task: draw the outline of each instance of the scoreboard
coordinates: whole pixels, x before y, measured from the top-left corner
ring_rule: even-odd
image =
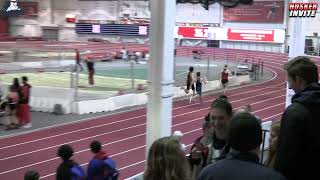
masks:
[[[90,34],[109,35],[114,35],[133,36],[148,36],[149,32],[149,25],[129,24],[107,24],[81,23],[77,23],[76,26],[76,33],[79,34]]]

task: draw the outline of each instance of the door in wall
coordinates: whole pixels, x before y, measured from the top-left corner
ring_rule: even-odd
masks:
[[[8,32],[8,19],[6,18],[1,18],[0,16],[0,34],[7,34]]]
[[[58,28],[52,27],[43,27],[42,30],[43,34],[43,38],[46,40],[57,41],[58,39]]]

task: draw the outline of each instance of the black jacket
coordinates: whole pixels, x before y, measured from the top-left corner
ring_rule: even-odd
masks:
[[[319,167],[317,166],[320,161],[319,153],[320,149],[320,85],[315,83],[309,85],[302,91],[296,94],[292,98],[292,103],[285,111],[282,116],[279,143],[277,150],[275,165],[275,169],[280,172],[288,178],[288,180],[305,179],[320,179]]]
[[[259,157],[255,155],[248,153],[238,153],[230,152],[225,159],[216,162],[206,167],[201,173],[198,178],[198,180],[285,180],[285,178],[280,174],[260,164],[259,163]]]

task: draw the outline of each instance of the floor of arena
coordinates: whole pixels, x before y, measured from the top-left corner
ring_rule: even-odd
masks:
[[[145,162],[146,120],[146,108],[142,107],[137,109],[110,115],[106,115],[79,122],[59,126],[13,137],[5,138],[0,138],[0,179],[12,179],[13,176],[17,179],[22,179],[23,174],[28,170],[37,170],[41,175],[41,179],[55,179],[55,171],[60,161],[56,154],[57,148],[63,144],[68,144],[72,145],[75,151],[74,159],[85,168],[92,155],[89,149],[89,143],[93,140],[97,140],[101,141],[105,150],[117,161],[120,172],[120,179],[125,179],[143,171]],[[282,65],[288,60],[286,54],[279,54],[253,51],[248,53],[264,61],[264,67],[274,73],[274,77],[271,80],[253,85],[247,85],[240,88],[231,89],[226,93],[235,109],[247,104],[251,104],[253,109],[253,113],[262,118],[263,121],[280,119],[282,113],[285,107],[286,85],[286,80],[285,73],[282,69]],[[189,148],[197,137],[201,135],[201,124],[211,102],[222,93],[218,92],[203,97],[204,104],[189,104],[187,100],[181,100],[173,102],[173,115],[172,130],[181,130],[184,134],[182,141]],[[223,53],[228,54],[239,50],[223,49],[218,49]],[[181,47],[179,53],[186,56],[187,48]],[[320,65],[320,58],[313,58],[319,67]],[[206,49],[203,51],[210,51]]]

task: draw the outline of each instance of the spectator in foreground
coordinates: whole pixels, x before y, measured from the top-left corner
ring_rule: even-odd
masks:
[[[319,168],[313,164],[320,162],[320,156],[318,155],[320,151],[320,135],[319,131],[320,123],[319,119],[320,117],[320,89],[317,65],[307,57],[299,56],[285,64],[284,68],[287,72],[287,79],[289,86],[295,93],[291,100],[292,104],[287,107],[281,118],[281,123],[280,134],[275,163],[275,168],[290,180],[302,179],[320,179]]]
[[[90,180],[102,180],[106,179],[111,180],[117,180],[118,178],[118,172],[116,168],[116,164],[114,160],[112,158],[108,157],[107,153],[104,151],[102,151],[101,143],[98,141],[92,141],[90,145],[90,150],[91,148],[92,153],[94,153],[94,157],[90,160],[88,167],[87,174],[88,175],[87,179]]]
[[[280,133],[280,121],[277,121],[272,123],[270,132],[269,141],[268,157],[264,163],[264,165],[270,168],[274,169],[274,166],[276,154],[276,149],[278,145],[278,140]]]
[[[246,180],[285,180],[285,178],[280,174],[266,167],[259,163],[259,158],[260,146],[262,142],[262,130],[261,126],[256,117],[249,113],[244,112],[235,115],[232,119],[230,124],[230,128],[228,132],[228,144],[230,145],[231,149],[229,153],[225,159],[219,161],[212,164],[208,166],[203,170],[197,180],[237,180],[241,179]]]
[[[70,159],[73,155],[73,151],[74,152],[71,146],[67,145],[62,145],[58,150],[58,156],[62,159],[62,163],[58,166],[56,173],[56,179],[59,180],[84,180],[85,178],[85,174],[82,168],[74,161]]]
[[[211,127],[209,121],[205,121],[203,124],[202,128],[203,132],[203,135],[198,138],[194,141],[194,143],[190,149],[190,154],[188,158],[189,163],[191,168],[192,178],[192,179],[196,179],[196,178],[204,167],[209,163],[208,156],[209,152],[209,148],[211,148],[213,132],[214,131],[212,125]]]
[[[210,126],[214,129],[213,134],[212,142],[210,147],[209,150],[208,160],[208,164],[212,163],[223,158],[225,154],[227,154],[229,150],[226,141],[227,134],[233,113],[232,107],[230,103],[228,101],[221,99],[218,98],[212,102],[210,109]]]
[[[151,146],[148,154],[147,165],[146,169],[144,173],[144,180],[191,180],[190,175],[189,167],[185,156],[181,149],[179,142],[175,139],[171,137],[164,137],[155,141]]]

